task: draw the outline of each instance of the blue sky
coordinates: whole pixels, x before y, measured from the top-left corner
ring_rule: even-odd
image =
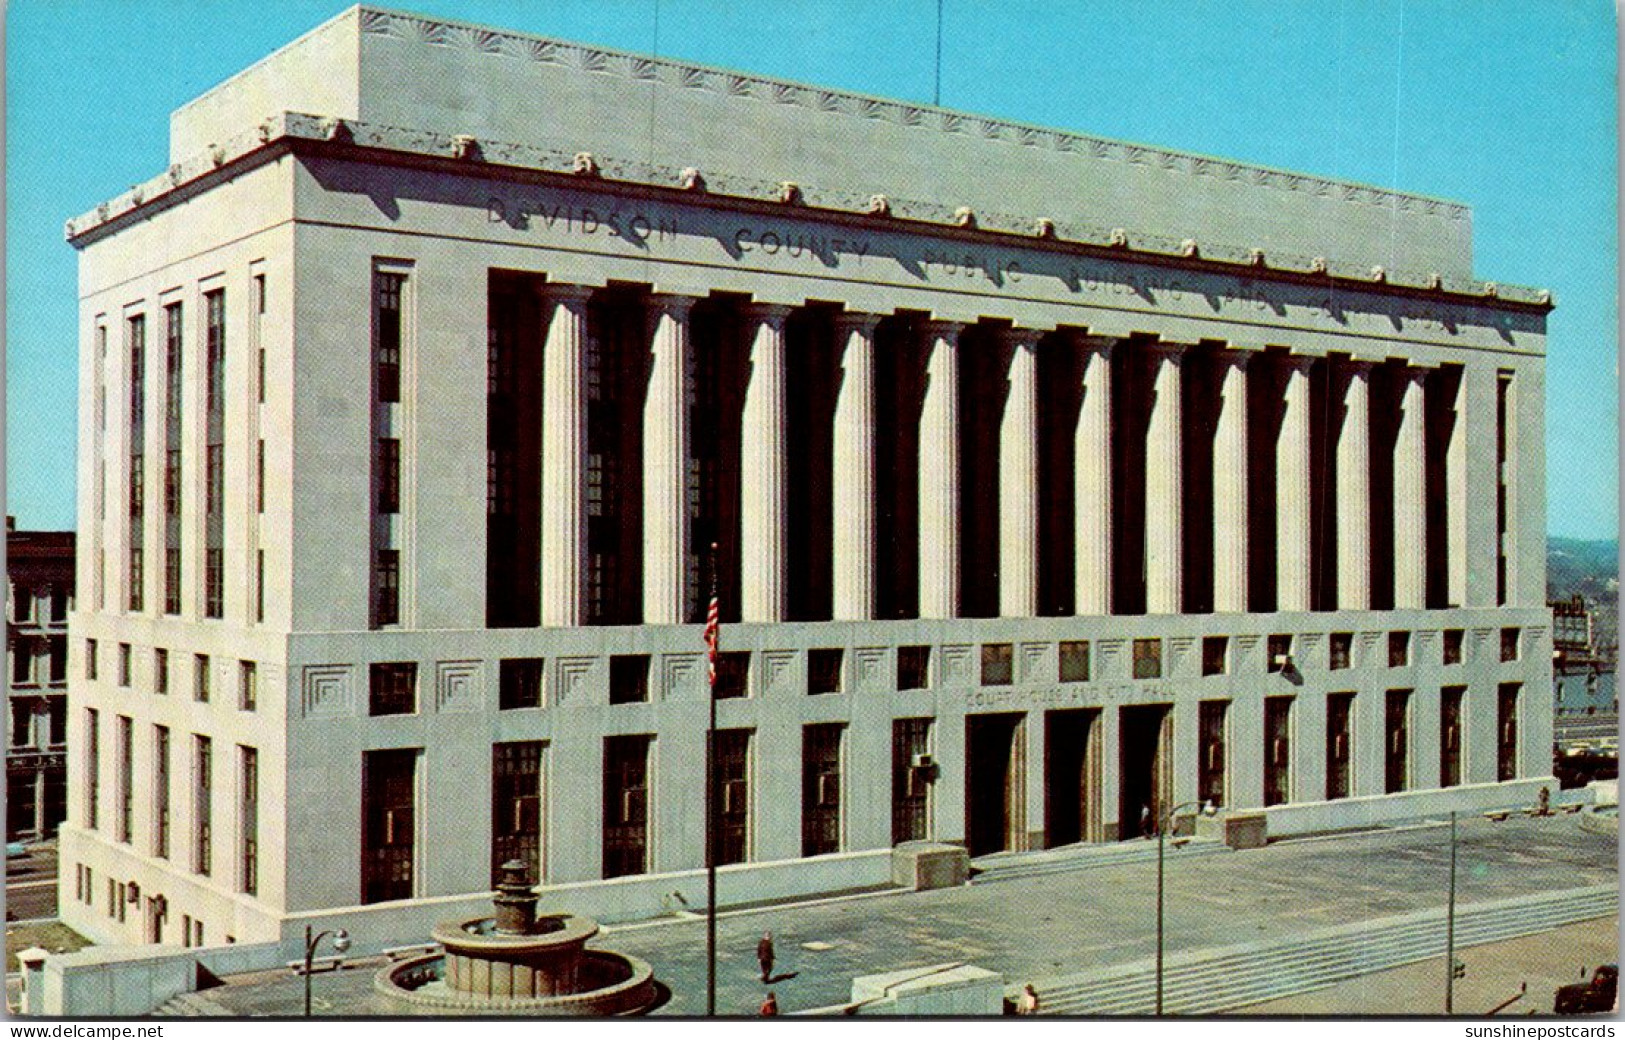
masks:
[[[951,107],[1465,201],[1474,210],[1475,270],[1484,279],[1550,288],[1559,300],[1549,326],[1547,429],[1550,533],[1613,538],[1618,528],[1615,11],[1608,0],[1029,0],[945,0],[940,100]],[[15,0],[6,6],[6,507],[26,529],[73,526],[76,255],[62,240],[61,223],[164,169],[169,111],[341,10],[340,2],[208,0]],[[398,5],[418,12],[675,57],[899,98],[930,101],[934,78],[936,0],[865,3],[854,0],[657,0],[636,0],[404,0]]]

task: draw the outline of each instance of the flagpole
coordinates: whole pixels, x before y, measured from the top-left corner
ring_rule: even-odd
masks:
[[[717,953],[716,904],[717,870],[716,841],[715,741],[717,720],[715,688],[720,616],[719,611],[716,543],[711,544],[711,596],[708,608],[705,637],[708,648],[708,716],[705,758],[705,858],[707,874],[707,1017],[716,1017],[716,975]]]

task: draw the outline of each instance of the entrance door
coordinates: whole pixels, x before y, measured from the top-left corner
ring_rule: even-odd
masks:
[[[1172,777],[1172,720],[1171,705],[1160,704],[1120,708],[1119,737],[1120,773],[1119,838],[1123,840],[1154,834],[1157,822],[1171,805]]]
[[[1046,716],[1045,779],[1045,822],[1047,847],[1054,847],[1085,841],[1101,841],[1103,832],[1100,799],[1101,777],[1101,726],[1099,709],[1067,709],[1048,712]]]
[[[967,716],[966,823],[967,842],[972,856],[1007,850],[1015,851],[1025,849],[1025,766],[1023,713]]]

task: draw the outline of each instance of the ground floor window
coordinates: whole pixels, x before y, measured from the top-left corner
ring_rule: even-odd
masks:
[[[892,841],[894,845],[906,841],[927,839],[929,832],[928,819],[930,782],[934,777],[935,766],[930,754],[930,735],[932,720],[927,718],[893,720],[892,736]]]
[[[802,804],[803,831],[802,852],[804,856],[820,855],[839,851],[841,846],[841,747],[845,726],[839,722],[805,726],[803,733],[803,781]]]
[[[539,740],[493,744],[492,781],[492,841],[491,874],[493,888],[499,882],[503,864],[516,859],[524,865],[527,879],[534,883],[542,881],[542,798],[543,786],[542,763],[545,744]]]
[[[1291,711],[1294,699],[1290,697],[1270,697],[1265,700],[1264,732],[1265,736],[1264,804],[1269,805],[1285,804],[1291,800]]]
[[[1385,750],[1385,790],[1389,793],[1401,792],[1409,788],[1409,722],[1410,690],[1389,690],[1386,697]]]
[[[1497,725],[1497,781],[1506,781],[1518,777],[1518,706],[1521,683],[1501,683],[1498,690]]]
[[[1225,805],[1226,762],[1225,757],[1226,718],[1229,701],[1212,700],[1200,702],[1199,713],[1198,784],[1197,797],[1200,802],[1218,807]]]
[[[648,735],[606,737],[603,770],[603,803],[604,813],[602,874],[606,878],[647,873],[649,842],[648,813],[650,797],[649,760],[653,737]]]
[[[1355,694],[1347,692],[1331,693],[1327,697],[1326,774],[1326,799],[1333,800],[1348,797],[1352,787],[1352,711]]]
[[[406,748],[366,752],[363,763],[363,817],[361,883],[361,902],[365,904],[411,898],[414,892],[415,838],[417,764],[421,749]]]
[[[1440,787],[1451,787],[1461,783],[1461,727],[1462,709],[1465,687],[1456,686],[1442,688],[1440,706]]]
[[[752,731],[748,729],[720,730],[715,734],[716,778],[715,790],[716,861],[718,865],[746,862],[750,857],[750,805],[749,772]]]

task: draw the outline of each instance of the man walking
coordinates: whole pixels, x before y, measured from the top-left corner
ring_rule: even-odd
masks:
[[[761,979],[763,983],[768,983],[771,979],[775,956],[774,944],[771,931],[765,931],[757,946],[757,956],[761,970]]]

